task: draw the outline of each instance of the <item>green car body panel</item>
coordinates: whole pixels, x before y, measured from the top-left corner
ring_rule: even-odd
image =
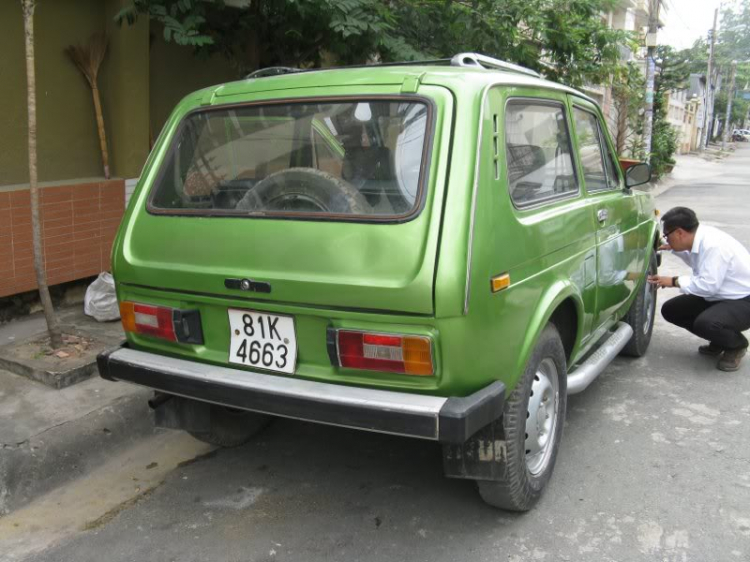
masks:
[[[642,282],[658,235],[651,197],[625,188],[619,171],[621,188],[597,193],[587,191],[580,162],[575,158],[578,191],[572,195],[536,206],[517,208],[509,195],[503,146],[506,104],[513,99],[543,100],[564,106],[569,120],[575,106],[602,116],[595,104],[573,90],[530,77],[459,68],[424,65],[320,71],[236,82],[199,91],[181,101],[165,126],[149,158],[127,210],[113,248],[112,261],[119,300],[199,311],[205,340],[202,346],[171,342],[132,333],[126,335],[132,348],[215,365],[227,366],[230,338],[227,310],[232,307],[293,316],[298,348],[294,378],[439,396],[465,396],[499,380],[512,392],[543,329],[555,314],[568,314],[572,331],[565,338],[569,364],[574,365],[627,311]],[[212,108],[282,100],[409,100],[429,104],[431,117],[428,128],[424,197],[415,214],[400,221],[294,220],[230,216],[191,216],[156,213],[148,208],[150,195],[185,116]],[[333,365],[325,342],[328,327],[431,337],[434,376],[417,376],[341,368]],[[272,284],[272,293],[248,293],[224,287],[226,278],[253,278]],[[510,276],[509,288],[492,293],[490,279],[503,273]],[[578,151],[575,126],[569,121],[573,155]],[[610,219],[601,227],[596,215],[605,208]]]

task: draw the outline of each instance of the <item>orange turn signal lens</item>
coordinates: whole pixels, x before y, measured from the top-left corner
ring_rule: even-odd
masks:
[[[493,293],[498,292],[510,286],[510,277],[508,273],[506,273],[493,277],[491,280],[491,289]]]
[[[403,338],[402,346],[403,354],[403,360],[406,374],[421,376],[429,376],[433,374],[433,369],[431,351],[431,343],[428,337],[414,337],[408,336]]]
[[[347,368],[397,373],[419,376],[430,376],[434,374],[431,339],[424,336],[413,336],[393,334],[383,334],[343,330],[338,330],[336,336],[337,340],[336,351],[339,366]]]
[[[133,302],[124,301],[119,304],[122,325],[125,332],[136,332],[136,328],[134,306]]]

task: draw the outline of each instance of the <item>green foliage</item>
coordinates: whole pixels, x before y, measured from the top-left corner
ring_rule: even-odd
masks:
[[[600,15],[617,3],[612,0],[475,0],[471,2],[448,1],[442,2],[403,2],[395,4],[394,12],[400,22],[409,22],[399,29],[408,43],[431,57],[444,58],[463,51],[476,51],[535,69],[550,79],[578,87],[588,83],[606,82],[619,64],[619,47],[633,47],[633,37],[625,32],[608,28]]]
[[[679,132],[670,125],[667,119],[667,109],[668,96],[671,91],[685,88],[690,72],[690,61],[686,57],[687,53],[683,51],[678,52],[667,46],[657,47],[656,56],[658,63],[658,71],[655,77],[654,91],[653,122],[652,139],[650,161],[653,175],[660,178],[669,167],[673,166],[675,162],[673,157],[678,147]]]
[[[650,162],[653,176],[657,178],[662,176],[669,168],[675,164],[674,155],[678,146],[679,133],[664,119],[654,120],[652,139],[652,145]]]
[[[630,147],[631,158],[643,158],[641,154],[643,147],[640,137],[643,131],[643,123],[644,119],[642,111],[645,95],[645,77],[639,68],[631,62],[619,67],[613,75],[612,88],[612,96],[615,112],[615,143],[618,154],[624,154],[626,147]]]
[[[645,144],[644,140],[642,136],[642,129],[641,132],[635,135],[631,136],[628,140],[627,149],[627,153],[629,158],[638,160],[645,161]]]
[[[244,73],[262,67],[281,65],[307,67],[321,66],[327,58],[343,64],[448,57],[463,51],[476,51],[536,69],[551,79],[575,86],[605,81],[617,68],[620,47],[633,47],[633,37],[625,32],[608,29],[600,15],[616,4],[618,0],[399,0],[251,0],[247,7],[239,9],[226,6],[222,0],[132,0],[132,5],[121,11],[116,20],[133,23],[140,13],[162,23],[166,40],[192,46],[202,53],[220,53],[236,63],[239,72]]]
[[[131,25],[137,21],[139,14],[146,14],[151,18],[161,22],[164,27],[164,37],[166,41],[173,41],[180,45],[189,45],[200,47],[211,44],[212,40],[210,36],[200,31],[202,25],[206,23],[205,12],[207,4],[217,4],[220,0],[133,0],[133,5],[123,8],[114,18],[119,23],[125,21]]]
[[[736,69],[736,90],[741,92],[750,88],[750,0],[742,0],[727,6],[722,13],[721,22],[721,31],[718,36],[720,48],[719,61],[723,68],[724,80],[729,80],[730,60],[738,61]],[[748,102],[740,97],[733,100],[729,127],[740,126],[745,122],[748,110]],[[727,95],[725,91],[722,95],[718,96],[716,103],[717,110],[722,116],[726,114]]]
[[[750,0],[738,0],[726,5],[722,11],[714,54],[714,81],[721,77],[722,89],[717,96],[713,112],[723,120],[726,113],[727,89],[731,80],[732,61],[738,61],[736,72],[736,90],[743,91],[750,87]],[[703,74],[707,72],[709,45],[707,40],[701,39],[695,43],[693,47],[682,52],[683,57],[687,59],[690,72]],[[740,98],[734,98],[730,121],[730,129],[733,123],[739,125],[743,123],[747,114],[748,103]]]
[[[748,101],[743,99],[740,97],[735,97],[732,104],[730,119],[730,123],[734,123],[741,124],[744,120],[748,110]],[[726,114],[728,95],[726,90],[722,90],[716,98],[715,105],[715,114],[722,119],[725,119]]]
[[[691,62],[688,57],[689,53],[685,51],[675,51],[672,47],[666,46],[661,46],[656,49],[657,70],[657,74],[655,78],[655,93],[667,93],[672,90],[683,89],[687,87],[687,83],[691,70]]]

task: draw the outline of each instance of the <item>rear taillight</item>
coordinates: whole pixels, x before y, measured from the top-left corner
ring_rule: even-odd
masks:
[[[151,336],[172,341],[177,341],[173,321],[173,309],[169,308],[135,303],[125,301],[120,304],[120,310],[123,326],[125,331]]]
[[[347,368],[380,371],[422,376],[431,376],[434,372],[430,338],[422,336],[414,336],[370,333],[340,330],[336,332],[336,346],[339,365]]]
[[[199,311],[195,310],[182,310],[166,307],[123,301],[120,305],[120,312],[123,327],[125,331],[172,341],[178,341],[184,343],[203,344],[203,337]]]

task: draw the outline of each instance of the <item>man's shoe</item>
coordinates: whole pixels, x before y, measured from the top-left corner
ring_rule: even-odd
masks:
[[[724,353],[724,349],[715,345],[711,343],[707,345],[703,345],[698,348],[699,353],[703,355],[714,356],[719,356]]]
[[[727,372],[738,371],[742,357],[746,354],[747,347],[742,348],[731,350],[726,350],[717,364],[717,369]]]

